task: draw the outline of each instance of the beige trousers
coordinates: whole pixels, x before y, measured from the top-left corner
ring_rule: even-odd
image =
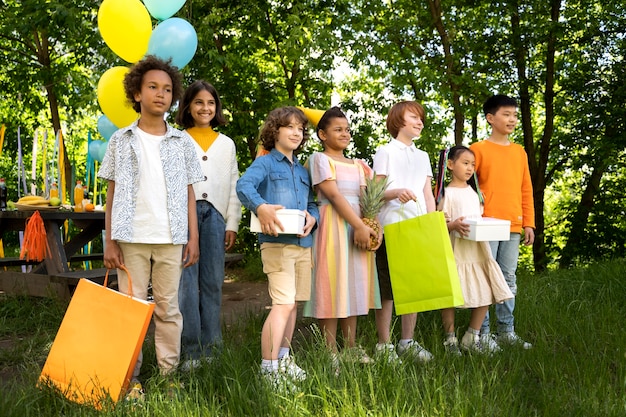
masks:
[[[147,299],[150,280],[152,281],[152,294],[154,298],[155,306],[154,314],[156,358],[161,374],[167,374],[176,369],[179,361],[182,326],[182,316],[179,309],[178,298],[179,283],[182,271],[182,257],[183,245],[161,244],[143,244],[118,242],[124,257],[124,264],[131,276],[133,296],[143,300]],[[118,280],[120,292],[128,294],[128,278],[125,272],[118,269]],[[142,354],[140,354],[133,376],[138,377],[142,363]]]

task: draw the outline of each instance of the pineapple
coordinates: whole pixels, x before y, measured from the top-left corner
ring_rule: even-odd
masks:
[[[359,200],[359,203],[361,211],[361,219],[366,225],[371,227],[378,235],[382,227],[376,218],[385,203],[384,194],[388,184],[388,177],[384,177],[383,179],[377,179],[375,171],[373,177],[366,179],[366,187],[361,193]],[[379,242],[377,237],[370,236],[370,246],[373,248],[377,246]]]

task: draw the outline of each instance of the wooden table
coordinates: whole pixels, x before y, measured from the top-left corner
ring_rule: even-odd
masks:
[[[73,274],[70,270],[68,262],[85,245],[100,235],[105,226],[105,212],[77,212],[60,209],[56,210],[39,210],[45,226],[50,253],[44,261],[35,265],[31,274],[24,274],[20,272],[2,271],[0,282],[6,292],[9,285],[9,279],[14,286],[16,281],[19,276],[29,284],[34,284],[34,281],[40,281],[45,284],[61,281],[63,277],[70,278]],[[2,236],[9,231],[23,231],[26,225],[26,221],[35,211],[17,211],[0,211],[0,235]],[[63,241],[62,225],[68,220],[81,230],[67,242]],[[14,259],[5,259],[4,265],[8,265],[10,261],[16,264],[25,264],[26,262]],[[35,293],[39,290],[30,288],[26,292],[32,295],[41,295]],[[84,271],[77,271],[81,274],[85,275]]]

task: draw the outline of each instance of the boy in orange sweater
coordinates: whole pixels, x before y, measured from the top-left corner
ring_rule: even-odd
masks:
[[[527,155],[523,147],[510,141],[509,136],[514,130],[518,121],[516,100],[504,95],[494,95],[484,103],[483,108],[486,118],[492,129],[491,135],[485,140],[473,144],[469,147],[475,154],[476,162],[475,166],[480,188],[484,196],[484,216],[508,220],[511,222],[510,241],[490,241],[492,253],[503,273],[513,295],[517,294],[516,273],[522,229],[524,245],[532,245],[534,238],[534,213],[533,192],[528,163]],[[481,344],[491,351],[500,351],[499,345],[518,345],[528,350],[533,346],[515,334],[513,313],[515,306],[515,297],[495,306],[498,330],[497,338],[493,338],[490,332],[488,313],[481,328]]]

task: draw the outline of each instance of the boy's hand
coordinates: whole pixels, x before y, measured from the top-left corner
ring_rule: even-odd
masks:
[[[277,226],[281,231],[284,231],[284,227],[276,215],[276,211],[285,208],[281,205],[275,205],[265,203],[267,204],[262,204],[257,207],[256,213],[260,223],[262,233],[267,235],[274,236],[278,236],[278,232],[276,229]]]
[[[303,230],[303,234],[299,235],[296,236],[300,237],[305,237],[309,235],[315,225],[316,221],[315,217],[311,216],[308,212],[309,211],[305,211],[305,216],[306,214],[305,220],[305,224]]]
[[[410,201],[417,201],[417,198],[413,191],[409,189],[398,189],[396,190],[397,194],[396,197],[402,204],[406,203]]]
[[[533,227],[524,227],[524,245],[528,246],[533,244],[535,236]]]
[[[122,252],[118,245],[116,241],[112,240],[106,241],[103,260],[104,266],[108,269],[114,269],[124,265],[124,260]]]
[[[189,239],[187,244],[185,245],[183,253],[183,267],[186,268],[196,263],[199,259],[199,243],[197,239]]]

